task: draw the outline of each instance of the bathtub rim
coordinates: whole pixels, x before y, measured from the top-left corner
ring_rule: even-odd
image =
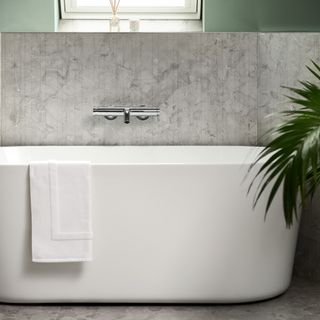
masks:
[[[93,166],[110,165],[144,165],[148,166],[157,165],[237,165],[252,165],[264,147],[258,146],[218,145],[145,145],[140,146],[124,145],[89,145],[91,146],[65,145],[61,146],[57,145],[34,146],[0,146],[0,167],[5,166],[24,166],[29,164],[34,161],[78,161],[78,159],[82,161],[89,161]],[[94,151],[99,152],[102,157],[104,149],[110,151],[114,154],[118,152],[121,153],[118,160],[113,160],[90,159],[85,152]],[[33,152],[59,152],[60,154],[56,160],[50,155],[46,157],[42,154],[39,160],[35,158],[40,156],[36,154],[34,159],[28,159],[28,153]],[[124,160],[125,153],[129,154],[132,152],[142,153],[139,156],[141,160]],[[13,155],[5,155],[6,151],[10,153],[16,151],[19,158],[9,158]],[[68,154],[64,155],[62,151],[79,152],[79,156],[72,155]],[[192,159],[194,156],[191,151],[201,151],[203,154]],[[154,157],[167,157],[167,160],[150,159],[150,154]],[[158,152],[158,155],[143,153],[147,150],[153,152]],[[179,151],[187,153],[179,155]],[[263,159],[257,163],[265,163]],[[213,158],[213,155],[217,156],[220,158]],[[162,154],[168,152],[168,156]],[[58,159],[60,157],[64,157],[64,159]],[[173,158],[178,156],[178,160]],[[232,159],[236,156],[237,159]]]

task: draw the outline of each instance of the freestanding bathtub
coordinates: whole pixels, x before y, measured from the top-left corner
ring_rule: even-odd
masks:
[[[247,147],[200,147],[0,147],[0,301],[29,303],[52,302],[160,303],[222,303],[245,302],[269,298],[280,294],[288,288],[291,278],[298,228],[297,222],[291,230],[286,229],[282,212],[281,196],[277,198],[265,222],[264,219],[265,198],[254,211],[252,207],[252,196],[246,196],[249,181],[243,181],[248,169],[260,149]],[[31,221],[28,172],[28,163],[37,160],[92,160],[92,200],[94,243],[94,261],[84,263],[40,264],[31,262]]]

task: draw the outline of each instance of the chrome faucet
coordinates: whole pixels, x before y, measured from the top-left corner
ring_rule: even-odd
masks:
[[[104,116],[108,120],[113,120],[120,116],[124,116],[124,123],[129,124],[132,116],[134,116],[142,121],[146,120],[152,116],[160,116],[160,109],[157,107],[147,107],[143,105],[139,106],[134,106],[130,107],[126,106],[120,106],[98,107],[93,107],[93,116]]]

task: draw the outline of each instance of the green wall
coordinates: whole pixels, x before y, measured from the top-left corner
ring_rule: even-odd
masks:
[[[320,0],[204,0],[203,17],[204,31],[236,32],[255,31],[267,31],[320,31]],[[58,0],[0,0],[0,32],[49,32],[56,31],[59,18],[59,5]]]
[[[58,0],[0,0],[0,32],[51,32],[56,31],[59,18],[59,6]]]
[[[275,32],[316,31],[320,31],[320,0],[204,0],[203,17],[204,31],[213,32],[243,32],[248,31]]]

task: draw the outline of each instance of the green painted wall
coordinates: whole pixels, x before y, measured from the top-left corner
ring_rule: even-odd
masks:
[[[51,32],[56,31],[59,18],[59,6],[58,0],[0,0],[0,32]]]
[[[213,32],[244,32],[248,31],[275,32],[316,31],[320,31],[320,0],[204,0],[203,17],[204,31]]]

